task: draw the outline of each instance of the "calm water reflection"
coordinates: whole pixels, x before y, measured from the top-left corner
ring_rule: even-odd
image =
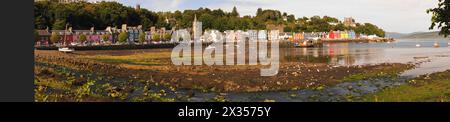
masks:
[[[374,93],[385,88],[397,86],[405,84],[409,78],[419,75],[436,72],[443,71],[450,69],[450,47],[446,44],[449,42],[441,40],[439,49],[433,47],[435,40],[397,40],[396,42],[388,43],[330,43],[326,44],[321,48],[284,48],[280,49],[281,61],[288,62],[308,61],[309,62],[322,62],[338,66],[359,65],[385,63],[413,63],[418,64],[417,68],[404,72],[402,76],[394,79],[390,78],[369,79],[352,82],[344,82],[334,86],[327,87],[323,90],[305,89],[289,91],[252,92],[248,93],[226,93],[225,98],[230,101],[243,102],[274,100],[278,102],[302,102],[321,101],[325,102],[334,101],[357,101],[366,94],[370,93]],[[209,92],[198,92],[188,101],[205,101],[214,97],[219,93]],[[416,47],[417,43],[422,44],[420,48]]]
[[[410,71],[405,72],[403,75],[410,76],[414,76],[429,73],[440,71],[444,71],[450,69],[450,47],[448,47],[449,40],[434,40],[431,39],[427,40],[397,40],[396,42],[386,43],[326,43],[322,48],[284,48],[279,51],[282,56],[281,61],[299,61],[322,62],[338,66],[359,65],[385,63],[420,63],[419,67]],[[433,46],[436,41],[441,46],[437,48]],[[416,44],[420,44],[422,47],[416,47]]]

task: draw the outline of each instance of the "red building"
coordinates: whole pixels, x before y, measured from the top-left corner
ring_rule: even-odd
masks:
[[[329,34],[329,39],[334,39],[335,37],[335,35],[333,31],[330,31]]]

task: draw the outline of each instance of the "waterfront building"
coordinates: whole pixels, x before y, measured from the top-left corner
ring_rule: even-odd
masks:
[[[322,39],[328,38],[327,35],[328,37],[328,33],[326,32],[320,32],[319,38]]]
[[[293,36],[293,41],[299,41],[304,39],[304,33],[294,33]]]
[[[279,36],[280,39],[285,40],[291,38],[292,38],[293,34],[292,36],[292,33],[280,33]]]
[[[368,34],[367,39],[375,39],[380,38],[376,35],[369,35]]]
[[[356,39],[356,36],[355,31],[351,30],[350,32],[349,30],[349,38],[352,39]]]
[[[138,37],[139,31],[136,27],[129,27],[127,28],[128,36],[128,41],[126,42],[130,43],[139,41],[138,40]]]
[[[279,41],[280,37],[280,32],[279,34],[278,30],[269,30],[268,33],[268,41]]]
[[[159,36],[160,39],[164,39],[164,36],[167,34],[172,34],[173,31],[172,30],[168,30],[164,27],[163,27],[159,29],[155,28],[157,27],[152,26],[151,28],[150,26],[150,31],[147,33],[145,34],[148,36],[149,40],[152,40],[153,35],[155,35],[155,34]],[[161,40],[157,40],[155,41],[159,41]]]
[[[50,39],[51,33],[47,30],[37,30],[38,35],[39,35],[36,40],[42,44],[48,43],[48,42]]]
[[[152,39],[151,33],[152,32],[149,31],[145,32],[145,40],[147,40],[147,41]]]
[[[334,31],[330,31],[328,35],[328,39],[335,39],[335,36]]]
[[[343,39],[348,39],[348,31],[343,31]]]
[[[262,30],[258,31],[258,38],[257,36],[258,41],[267,41],[268,37],[267,39],[267,31],[265,30]]]
[[[335,39],[341,39],[341,36],[340,31],[337,31],[333,34],[335,34]]]

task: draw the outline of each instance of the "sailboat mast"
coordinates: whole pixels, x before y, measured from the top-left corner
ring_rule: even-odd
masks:
[[[66,40],[67,42],[66,37],[67,39],[66,35],[67,35],[68,24],[66,24],[64,32],[64,40],[63,45],[66,46],[67,46],[67,43]]]

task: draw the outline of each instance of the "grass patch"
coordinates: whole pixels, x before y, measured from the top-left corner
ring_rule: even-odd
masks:
[[[450,102],[450,70],[445,72],[435,73],[436,74],[422,76],[409,81],[408,85],[403,85],[398,87],[390,88],[384,90],[377,93],[367,95],[362,98],[366,101],[377,102]]]
[[[395,78],[398,74],[398,72],[392,72],[388,73],[380,72],[373,72],[369,73],[360,73],[354,74],[347,76],[340,80],[338,81],[343,82],[347,82],[363,80],[374,78],[386,77],[387,78]]]
[[[450,102],[450,81],[448,80],[441,80],[437,81],[434,81],[425,85],[416,87],[416,86],[409,85],[405,85],[394,88],[387,89],[381,92],[367,96],[365,101],[380,102]]]

